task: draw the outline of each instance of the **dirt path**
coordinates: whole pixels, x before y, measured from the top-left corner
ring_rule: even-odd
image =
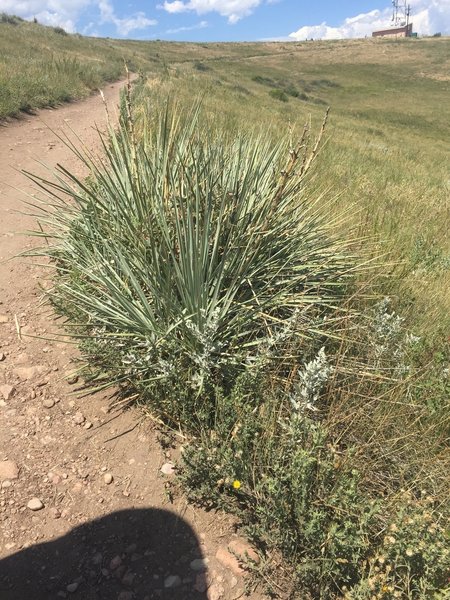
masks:
[[[0,545],[0,600],[44,600],[73,597],[85,600],[149,600],[154,598],[228,600],[242,597],[244,585],[233,554],[228,551],[228,544],[237,540],[230,517],[191,508],[180,494],[171,495],[173,476],[160,471],[174,456],[172,448],[162,450],[152,425],[136,410],[110,412],[108,396],[99,395],[80,398],[71,393],[78,386],[70,377],[74,350],[66,344],[42,340],[55,327],[49,308],[40,306],[38,283],[44,283],[45,269],[26,260],[5,261],[33,245],[33,240],[17,233],[34,227],[33,219],[15,211],[22,210],[23,190],[30,188],[20,169],[42,172],[37,159],[52,167],[59,163],[79,173],[77,160],[52,132],[70,126],[91,150],[100,147],[93,125],[105,126],[104,108],[98,94],[89,99],[0,127]],[[104,91],[109,107],[117,105],[120,83],[107,86]],[[24,336],[17,336],[17,322]]]

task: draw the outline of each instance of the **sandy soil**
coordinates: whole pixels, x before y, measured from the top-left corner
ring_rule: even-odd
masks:
[[[243,596],[245,578],[233,553],[227,545],[239,541],[231,518],[221,513],[208,513],[188,505],[183,495],[173,492],[175,475],[162,473],[177,451],[161,447],[156,429],[137,409],[111,410],[108,396],[100,394],[81,398],[76,393],[77,383],[73,377],[75,349],[66,343],[45,340],[58,328],[48,307],[41,304],[39,285],[47,285],[45,268],[28,259],[12,258],[33,246],[34,240],[20,233],[34,228],[34,219],[22,213],[24,192],[32,189],[21,171],[46,172],[40,161],[52,168],[59,162],[74,173],[82,173],[76,158],[54,133],[71,127],[90,149],[99,150],[99,138],[93,126],[105,127],[105,112],[98,93],[84,101],[49,110],[0,127],[0,525],[0,599],[9,600],[68,598],[116,600],[187,599],[232,600]],[[117,105],[121,82],[106,86],[104,92],[110,108]],[[262,597],[256,592],[250,593],[253,600]]]

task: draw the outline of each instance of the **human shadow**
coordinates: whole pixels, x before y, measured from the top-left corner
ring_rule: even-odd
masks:
[[[202,569],[202,552],[194,531],[182,518],[168,511],[154,508],[118,511],[76,527],[64,536],[46,543],[38,544],[18,552],[0,561],[0,600],[58,600],[62,598],[70,598],[84,600],[206,600],[206,574]]]

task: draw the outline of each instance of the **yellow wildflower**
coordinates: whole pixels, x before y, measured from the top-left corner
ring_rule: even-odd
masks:
[[[239,490],[241,487],[241,482],[238,480],[234,480],[232,485],[234,489]]]

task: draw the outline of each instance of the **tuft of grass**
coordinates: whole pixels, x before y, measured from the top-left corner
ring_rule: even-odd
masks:
[[[281,89],[275,88],[277,89],[270,90],[269,93],[270,96],[275,99],[282,102],[288,102],[288,95]]]
[[[17,25],[24,21],[21,17],[20,17],[2,12],[1,14],[0,12],[0,23],[3,23],[11,25]]]
[[[62,27],[56,26],[57,27],[53,27],[53,32],[60,35],[67,36],[68,34]]]

